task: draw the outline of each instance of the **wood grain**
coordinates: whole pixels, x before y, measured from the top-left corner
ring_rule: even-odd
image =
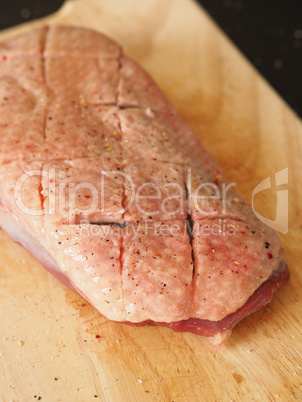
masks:
[[[122,44],[127,54],[135,59],[149,71],[170,100],[193,127],[203,144],[220,163],[228,179],[236,183],[238,191],[250,202],[253,189],[262,180],[285,167],[289,168],[289,233],[280,235],[292,276],[289,284],[279,290],[270,304],[237,325],[229,342],[216,355],[211,351],[207,339],[189,334],[178,334],[164,328],[150,327],[130,327],[109,322],[77,295],[64,288],[50,275],[23,249],[0,232],[0,329],[0,396],[3,401],[34,401],[41,397],[43,401],[218,401],[233,400],[282,401],[302,399],[302,338],[301,334],[302,308],[301,286],[302,282],[302,225],[300,201],[302,197],[302,132],[301,121],[259,75],[202,9],[190,0],[164,1],[78,0],[67,2],[59,12],[50,17],[1,33],[0,39],[44,23],[63,23],[91,27],[107,34]],[[269,218],[275,214],[275,190],[258,194],[257,205],[258,211]]]

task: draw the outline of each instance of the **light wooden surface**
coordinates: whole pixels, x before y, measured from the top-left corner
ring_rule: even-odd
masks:
[[[269,305],[238,324],[228,344],[215,354],[210,350],[207,339],[190,334],[177,334],[168,329],[153,327],[130,327],[109,322],[77,295],[64,288],[19,246],[0,233],[0,368],[0,399],[6,401],[52,401],[243,401],[302,400],[302,338],[301,334],[302,312],[302,223],[300,206],[302,197],[302,130],[300,120],[256,72],[203,11],[190,0],[163,1],[159,0],[77,0],[68,2],[58,13],[41,21],[32,23],[1,33],[0,39],[45,22],[52,23],[56,22],[87,26],[104,32],[122,44],[127,54],[140,62],[152,75],[174,105],[193,127],[203,143],[222,166],[228,178],[237,183],[237,188],[250,203],[252,190],[260,181],[285,167],[289,167],[290,221],[289,233],[281,237],[292,276],[289,284],[280,290]],[[273,217],[275,208],[274,190],[258,194],[258,211],[268,217]]]

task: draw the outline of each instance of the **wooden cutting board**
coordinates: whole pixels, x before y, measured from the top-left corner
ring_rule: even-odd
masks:
[[[261,180],[288,166],[289,177],[289,233],[280,235],[292,276],[289,283],[280,290],[269,305],[237,325],[229,342],[215,354],[211,351],[207,339],[190,334],[177,334],[168,329],[155,327],[131,327],[110,322],[77,295],[63,287],[49,274],[23,249],[0,231],[0,329],[0,394],[3,401],[92,401],[244,401],[302,400],[302,338],[301,333],[302,311],[302,219],[300,206],[302,197],[302,132],[301,121],[259,75],[202,9],[190,0],[163,1],[159,0],[77,0],[67,2],[59,12],[49,18],[0,33],[1,39],[42,23],[62,23],[86,26],[102,31],[122,44],[126,52],[148,70],[171,101],[192,126],[205,146],[220,163],[229,179],[237,184],[237,188],[250,203],[253,189]],[[257,196],[257,210],[264,216],[274,220],[276,189],[264,191]]]

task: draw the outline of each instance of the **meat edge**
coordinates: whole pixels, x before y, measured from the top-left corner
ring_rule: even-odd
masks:
[[[139,326],[149,325],[150,326],[161,326],[170,328],[175,332],[190,332],[194,334],[205,336],[210,338],[214,350],[218,350],[225,342],[229,337],[234,326],[243,319],[262,308],[272,300],[273,296],[278,289],[289,280],[290,276],[289,270],[285,260],[281,260],[279,266],[265,282],[260,285],[244,304],[236,311],[223,318],[222,320],[216,321],[205,320],[196,318],[189,318],[189,319],[176,322],[167,323],[150,321],[150,320],[139,323],[123,322],[125,324]]]

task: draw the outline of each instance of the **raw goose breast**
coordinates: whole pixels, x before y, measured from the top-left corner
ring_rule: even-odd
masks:
[[[277,235],[255,217],[251,209],[227,184],[219,167],[204,149],[191,129],[170,104],[146,72],[124,54],[118,45],[99,33],[75,27],[53,26],[32,31],[0,43],[0,128],[1,140],[0,163],[0,226],[15,240],[22,244],[48,269],[66,285],[76,290],[109,319],[124,323],[168,326],[176,331],[187,331],[211,337],[218,346],[230,333],[233,326],[244,317],[269,302],[277,288],[287,281],[289,276]]]

